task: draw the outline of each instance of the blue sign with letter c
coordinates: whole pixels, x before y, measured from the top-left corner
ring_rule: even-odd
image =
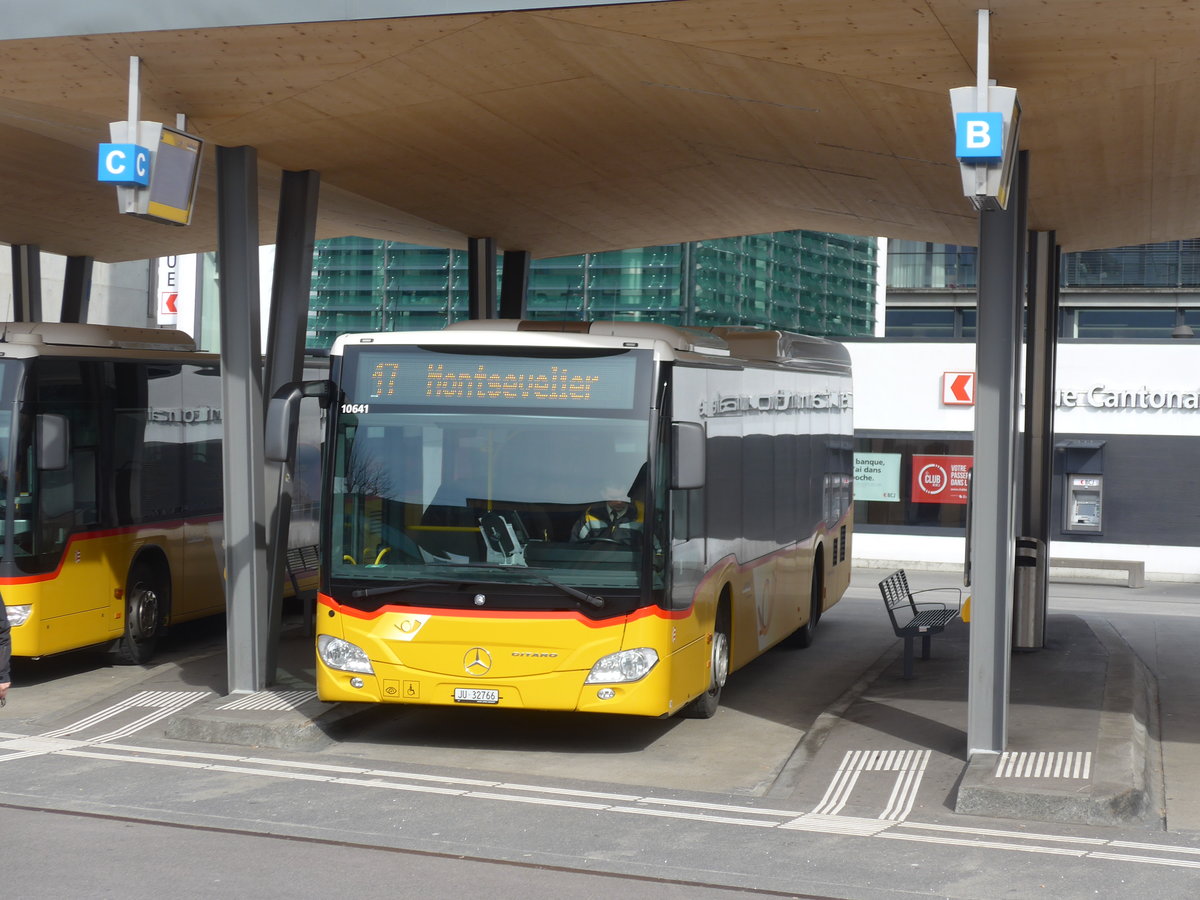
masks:
[[[98,170],[97,181],[125,185],[148,186],[150,179],[150,151],[146,148],[135,144],[101,143],[99,147]]]

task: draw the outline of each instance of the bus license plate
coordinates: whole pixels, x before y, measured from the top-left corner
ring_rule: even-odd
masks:
[[[479,689],[457,688],[454,691],[454,701],[460,703],[495,704],[499,704],[499,691],[496,689]]]

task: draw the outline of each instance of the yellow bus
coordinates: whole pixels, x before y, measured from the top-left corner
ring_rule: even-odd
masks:
[[[179,331],[58,323],[0,323],[0,491],[2,542],[0,591],[7,606],[14,656],[35,657],[96,645],[107,645],[122,663],[145,662],[167,624],[223,611],[222,540],[221,391],[218,356],[196,352],[191,338]]]
[[[292,397],[325,394],[328,401],[321,516],[322,571],[317,614],[317,689],[322,700],[482,706],[708,718],[716,712],[726,675],[787,638],[807,646],[820,616],[842,596],[850,578],[852,529],[852,392],[849,356],[839,344],[800,335],[729,328],[689,329],[638,323],[564,323],[496,320],[462,323],[442,331],[341,336],[331,352],[331,381],[292,386]],[[285,457],[287,402],[274,400],[267,431],[268,457]]]

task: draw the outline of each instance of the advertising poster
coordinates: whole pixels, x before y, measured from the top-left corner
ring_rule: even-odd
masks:
[[[973,462],[973,456],[943,456],[913,455],[912,460],[912,479],[911,500],[915,503],[936,503],[958,505],[965,505],[967,500],[969,477]]]
[[[854,456],[855,500],[866,501],[899,502],[900,472],[901,453],[864,453],[856,452]]]

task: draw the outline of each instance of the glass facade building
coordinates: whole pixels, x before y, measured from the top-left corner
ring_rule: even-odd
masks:
[[[833,337],[873,334],[875,323],[877,248],[876,239],[802,231],[792,231],[536,260],[530,266],[527,316],[532,319],[623,320],[685,325],[750,325]],[[307,342],[309,350],[326,350],[340,333],[438,328],[468,316],[468,272],[466,252],[358,238],[341,238],[318,242],[315,256]]]
[[[1200,239],[1195,239],[1063,254],[1060,272],[1060,339],[1121,339],[1168,338],[1180,324],[1200,329]],[[972,247],[892,239],[888,245],[886,335],[891,338],[975,339],[976,248]]]

